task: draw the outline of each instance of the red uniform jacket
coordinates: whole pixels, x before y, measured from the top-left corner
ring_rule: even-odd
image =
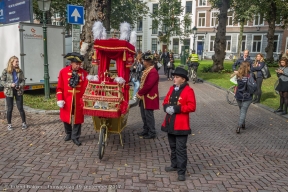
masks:
[[[147,109],[151,110],[155,110],[159,109],[159,92],[158,88],[159,80],[159,75],[157,70],[156,70],[154,66],[152,66],[144,70],[141,79],[140,88],[137,94],[137,96],[141,98],[143,100],[144,108]]]
[[[190,112],[194,112],[196,109],[196,102],[195,95],[193,90],[189,85],[188,83],[185,83],[181,85],[179,90],[177,91],[174,90],[175,85],[171,87],[165,98],[163,102],[164,111],[166,112],[166,108],[170,106],[173,106],[175,113],[172,115],[166,114],[164,122],[162,123],[161,130],[170,134],[179,135],[186,135],[191,134],[191,131],[189,121],[189,114]]]
[[[81,68],[78,70],[78,74],[80,78],[79,81],[78,85],[73,89],[73,88],[69,86],[69,81],[71,77],[72,73],[72,71],[71,66],[67,66],[60,71],[58,78],[58,85],[56,90],[57,92],[57,99],[58,101],[63,100],[65,101],[64,107],[60,109],[60,119],[64,122],[71,124],[72,110],[72,105],[74,100],[74,124],[80,124],[84,122],[83,107],[84,106],[82,98],[83,95],[88,82],[86,78],[87,76],[87,72]]]

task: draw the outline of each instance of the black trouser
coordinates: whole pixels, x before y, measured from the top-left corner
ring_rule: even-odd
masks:
[[[186,171],[187,163],[187,146],[186,146],[188,135],[176,135],[168,134],[168,139],[171,151],[171,167],[176,168],[177,168],[178,175],[185,175]]]
[[[18,109],[23,123],[26,122],[26,118],[25,113],[23,107],[23,95],[17,95],[17,90],[13,88],[12,87],[13,93],[13,97],[6,97],[7,111],[7,118],[8,124],[11,124],[12,115],[14,102],[14,98],[15,96],[16,104]]]
[[[163,62],[164,68],[164,74],[167,74],[167,66],[168,62]]]
[[[142,120],[144,124],[143,128],[145,133],[146,132],[148,135],[152,135],[152,136],[156,135],[155,125],[154,110],[152,110],[144,109],[144,105],[142,100],[140,100],[140,109]]]
[[[262,93],[261,86],[262,88],[263,77],[257,77],[256,80],[257,85],[257,89],[255,93],[254,94],[254,101],[260,102],[261,97]]]
[[[74,124],[73,128],[72,130],[72,125],[68,123],[64,122],[65,132],[67,135],[71,135],[71,139],[79,139],[79,138],[81,134],[81,124]]]

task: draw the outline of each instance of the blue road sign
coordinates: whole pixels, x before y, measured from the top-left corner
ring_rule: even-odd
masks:
[[[22,1],[16,0],[0,0],[0,22],[1,24],[5,24],[23,21],[30,21],[30,3],[33,1],[27,0],[20,0]]]
[[[84,8],[85,7],[81,6],[70,5],[68,3],[67,8],[67,13],[68,23],[73,24],[83,25],[84,23]]]

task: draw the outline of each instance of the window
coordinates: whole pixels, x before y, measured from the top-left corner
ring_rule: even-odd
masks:
[[[205,27],[205,24],[206,20],[205,22],[206,14],[205,12],[199,12],[198,15],[198,27]]]
[[[204,36],[200,35],[201,36],[197,36],[197,40],[200,41],[204,40]]]
[[[138,50],[142,50],[142,36],[137,36],[137,45],[136,46]]]
[[[152,43],[151,50],[152,52],[157,51],[157,38],[152,38]]]
[[[263,16],[259,15],[255,15],[254,18],[254,24],[253,22],[254,26],[263,25],[264,25],[264,21]]]
[[[165,33],[167,32],[167,27],[164,23],[162,26],[162,32]]]
[[[262,35],[257,35],[253,36],[252,52],[258,52],[256,53],[261,52],[261,45],[262,39]]]
[[[278,35],[274,35],[274,39],[273,48],[273,52],[278,52]]]
[[[216,26],[218,26],[219,21],[218,20],[218,16],[219,12],[218,11],[215,11],[211,12],[211,27]]]
[[[55,16],[55,18],[59,18],[60,17],[60,13],[56,13]]]
[[[143,24],[142,19],[143,18],[138,18],[137,23],[137,31],[142,31]]]
[[[158,34],[158,28],[152,28],[152,34]],[[154,21],[155,23],[154,19],[152,22],[152,26],[155,26]]]
[[[175,54],[179,54],[179,39],[173,39],[173,53]]]
[[[186,14],[191,14],[192,12],[192,1],[186,1]]]
[[[231,11],[227,13],[227,19],[226,26],[233,26],[233,11],[232,13]]]
[[[232,45],[231,40],[231,36],[226,36],[226,52],[231,52],[231,43]]]
[[[175,24],[175,28],[174,35],[177,35],[175,36],[180,35],[180,19],[178,18],[176,18]]]
[[[214,51],[214,48],[215,36],[210,36],[209,43],[209,51]]]
[[[207,6],[207,0],[198,0],[198,6]]]
[[[184,39],[183,42],[184,46],[190,46],[190,39]]]
[[[153,14],[157,14],[158,10],[158,4],[153,4],[153,9],[152,7]]]
[[[246,48],[246,35],[243,35],[242,38],[241,51],[243,52]]]

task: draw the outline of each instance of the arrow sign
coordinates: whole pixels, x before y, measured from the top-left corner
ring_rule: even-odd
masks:
[[[81,17],[77,9],[75,7],[75,9],[72,14],[71,16],[74,17],[75,22],[78,22],[78,17],[81,18]]]
[[[68,23],[72,24],[83,25],[84,23],[84,8],[83,6],[69,5],[68,3],[67,8],[67,17]]]

